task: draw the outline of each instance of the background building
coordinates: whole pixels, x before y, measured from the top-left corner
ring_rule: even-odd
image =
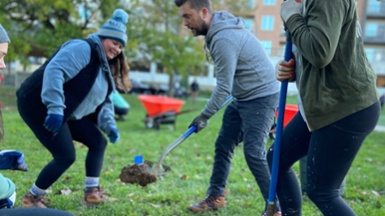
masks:
[[[383,92],[385,87],[385,1],[373,0],[357,0],[357,9],[359,16],[360,22],[363,32],[363,37],[366,54],[371,64],[377,75],[377,85]],[[252,30],[262,43],[273,60],[282,59],[284,54],[285,40],[285,35],[282,21],[279,13],[282,0],[256,0],[257,6],[253,16],[254,20],[247,16],[246,19],[254,23],[249,26],[253,26]]]

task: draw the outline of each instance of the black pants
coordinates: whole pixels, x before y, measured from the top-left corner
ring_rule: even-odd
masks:
[[[95,123],[91,119],[85,118],[78,120],[65,122],[61,129],[56,135],[46,130],[43,126],[45,116],[38,115],[33,109],[23,106],[22,102],[18,101],[18,107],[20,115],[36,136],[44,147],[51,153],[53,160],[46,165],[40,173],[35,183],[38,188],[46,189],[52,185],[74,162],[76,158],[76,154],[73,140],[77,141],[88,147],[88,151],[85,163],[86,176],[95,177],[99,177],[102,168],[107,141]]]
[[[281,151],[277,185],[277,192],[283,215],[301,215],[302,201],[302,197],[297,177],[291,167],[297,161],[304,156],[308,155],[307,172],[307,192],[308,196],[322,212],[326,216],[351,216],[356,214],[343,199],[340,195],[339,190],[341,184],[361,146],[365,138],[375,127],[379,117],[380,111],[379,101],[373,105],[320,129],[310,132],[301,115],[297,113],[287,126],[283,130],[281,146]],[[267,157],[270,167],[271,165],[274,148],[274,144],[269,150]]]

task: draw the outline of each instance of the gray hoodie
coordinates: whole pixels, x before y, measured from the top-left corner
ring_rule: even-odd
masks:
[[[256,37],[250,31],[245,28],[243,20],[227,12],[214,12],[210,28],[205,38],[205,42],[213,60],[217,85],[213,92],[209,101],[202,112],[203,115],[210,117],[217,112],[228,96],[231,95],[239,101],[247,101],[275,94],[279,92],[279,83],[275,77],[274,67],[263,47]]]

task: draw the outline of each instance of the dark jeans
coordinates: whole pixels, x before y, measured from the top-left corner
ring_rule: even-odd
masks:
[[[283,215],[288,216],[296,216],[301,215],[302,201],[301,190],[299,186],[297,176],[291,168],[293,164],[307,154],[308,159],[307,164],[307,195],[315,204],[325,216],[349,216],[356,215],[349,205],[344,201],[339,192],[339,188],[362,144],[367,135],[374,129],[378,120],[380,112],[380,106],[378,102],[371,106],[315,131],[309,132],[308,128],[301,115],[297,113],[287,126],[284,128],[282,136],[280,161],[278,174],[277,192]],[[274,149],[272,145],[268,152],[268,160],[270,166]]]
[[[25,106],[22,102],[18,101],[18,107],[20,115],[46,149],[52,154],[53,160],[46,165],[40,173],[35,183],[38,188],[46,189],[52,185],[74,162],[76,158],[76,154],[73,140],[77,141],[88,147],[88,151],[85,163],[86,176],[95,177],[99,177],[102,168],[104,157],[104,153],[108,142],[99,129],[90,119],[86,118],[79,120],[65,122],[60,131],[55,135],[44,128],[43,123],[45,116],[36,115],[35,110]]]
[[[226,109],[224,113],[222,125],[219,134],[215,143],[215,153],[214,164],[212,174],[210,181],[210,186],[206,193],[218,196],[223,196],[230,170],[232,157],[236,146],[243,140],[244,153],[247,164],[255,178],[263,196],[264,200],[267,200],[270,180],[270,174],[266,158],[266,152],[265,147],[270,129],[273,123],[276,108],[278,103],[279,93],[274,95],[243,102],[233,101]]]

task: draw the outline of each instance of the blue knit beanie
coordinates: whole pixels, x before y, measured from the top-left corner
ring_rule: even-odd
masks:
[[[6,31],[2,26],[0,23],[0,43],[10,43],[10,40]]]
[[[126,24],[128,21],[129,16],[124,10],[120,9],[116,9],[113,14],[113,17],[111,18],[98,29],[97,35],[101,37],[108,38],[116,40],[120,42],[125,46],[126,44],[127,39],[126,28]]]

